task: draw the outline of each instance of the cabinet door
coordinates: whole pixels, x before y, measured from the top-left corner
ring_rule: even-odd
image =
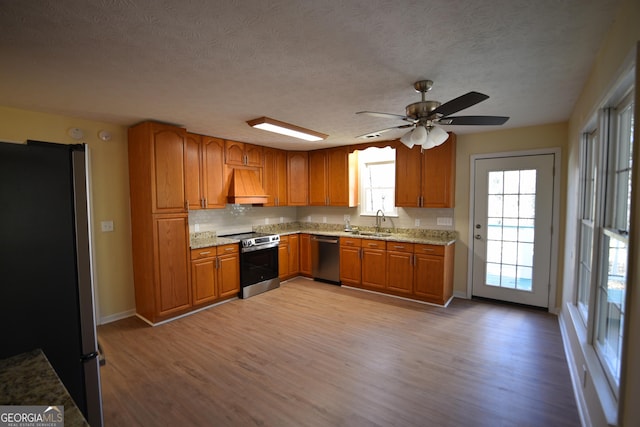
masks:
[[[454,208],[455,194],[455,181],[456,139],[454,134],[450,134],[449,139],[441,145],[425,151],[422,173],[422,192],[423,200],[422,207],[429,208]]]
[[[415,147],[410,150],[402,144],[398,144],[396,148],[396,172],[395,195],[395,205],[403,207],[419,207],[421,194],[421,171],[422,155],[420,151],[420,147]]]
[[[287,175],[288,183],[288,191],[287,189],[288,203],[291,206],[306,206],[308,203],[308,161],[307,152],[293,151],[287,153],[287,163],[288,171]]]
[[[241,166],[245,165],[245,158],[244,143],[233,141],[225,140],[225,163],[231,165],[236,165]]]
[[[203,208],[204,194],[202,185],[201,154],[201,136],[195,134],[187,133],[185,137],[185,153],[186,158],[185,177],[185,188],[186,200],[189,210],[194,210]]]
[[[282,238],[278,247],[278,258],[279,268],[278,273],[280,280],[286,280],[287,276],[290,269],[289,266],[289,246],[288,241],[284,242],[283,243]]]
[[[218,269],[217,276],[219,296],[220,298],[224,298],[233,296],[237,296],[240,290],[239,261],[239,256],[237,252],[231,254],[218,256]]]
[[[186,212],[185,185],[185,134],[182,129],[164,125],[153,124],[153,151],[152,192],[154,196],[153,213]]]
[[[305,234],[300,234],[300,246],[299,250],[300,258],[300,273],[304,275],[311,276],[312,272],[311,255],[311,242],[309,234],[303,233]]]
[[[384,289],[386,282],[386,254],[384,249],[372,249],[368,248],[369,245],[373,245],[375,243],[367,243],[367,241],[363,241],[362,256],[362,285],[366,287]]]
[[[263,206],[287,206],[287,162],[286,151],[268,148],[263,149],[263,160],[264,164],[263,171],[263,187],[268,196],[267,202]]]
[[[309,205],[316,206],[324,206],[328,204],[327,173],[327,163],[326,150],[317,150],[308,152],[308,160],[309,174],[308,178],[309,182]]]
[[[416,254],[415,259],[414,293],[418,296],[431,300],[432,302],[441,304],[445,302],[443,300],[444,272],[444,260],[442,256],[437,256],[421,254]]]
[[[192,293],[193,303],[195,305],[206,303],[215,300],[217,297],[216,286],[216,257],[193,261],[191,263]]]
[[[407,294],[411,294],[413,290],[414,273],[413,268],[413,253],[403,252],[387,251],[387,289],[393,291]]]
[[[245,165],[255,167],[263,167],[263,147],[258,145],[248,144],[245,143],[244,149],[245,159]]]
[[[190,307],[191,301],[189,274],[189,252],[188,219],[186,215],[178,216],[163,216],[154,218],[154,233],[156,284],[156,304],[158,315],[163,316]]]
[[[347,146],[338,148],[327,150],[327,182],[328,204],[332,206],[350,206],[349,155]]]
[[[289,239],[289,251],[289,276],[298,274],[300,269],[299,246],[299,234],[288,235]]]
[[[202,170],[204,193],[204,203],[207,208],[224,208],[226,205],[227,195],[225,192],[226,187],[225,183],[224,156],[224,141],[218,138],[208,137],[203,137],[202,142]]]
[[[361,283],[361,248],[359,247],[340,245],[340,279],[342,283],[346,285],[359,287]]]

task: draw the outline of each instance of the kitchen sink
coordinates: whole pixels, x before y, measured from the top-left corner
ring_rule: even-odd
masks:
[[[386,237],[391,236],[391,233],[375,232],[361,232],[358,234],[365,236]]]

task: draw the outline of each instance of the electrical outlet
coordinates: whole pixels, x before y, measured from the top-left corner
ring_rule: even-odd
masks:
[[[451,226],[452,224],[452,218],[450,217],[437,217],[437,225],[444,226]]]
[[[421,226],[420,225],[420,219],[415,219],[415,221],[414,225],[417,227]]]
[[[281,224],[284,223],[284,217],[281,216],[280,218],[280,222]]]
[[[104,232],[113,232],[114,230],[114,224],[112,220],[107,220],[109,221],[102,221],[101,224],[101,231]]]
[[[269,218],[266,218],[265,216],[265,225],[268,225],[269,223]]]
[[[195,223],[197,224],[194,224],[194,230],[195,232],[199,232],[200,231],[200,227],[199,224]]]
[[[327,221],[327,217],[325,216],[323,216],[323,223],[326,223]]]

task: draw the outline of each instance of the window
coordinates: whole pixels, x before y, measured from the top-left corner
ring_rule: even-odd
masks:
[[[381,148],[372,147],[360,152],[359,153],[360,165],[361,215],[375,215],[378,210],[382,210],[385,215],[397,216],[397,210],[395,203],[395,149],[389,147]]]
[[[619,388],[627,285],[628,239],[630,223],[631,170],[633,159],[632,143],[633,139],[633,104],[630,92],[615,107],[601,111],[600,130],[584,135],[580,164],[581,186],[581,204],[579,212],[578,263],[576,305],[588,329],[589,337],[613,391],[616,396]]]

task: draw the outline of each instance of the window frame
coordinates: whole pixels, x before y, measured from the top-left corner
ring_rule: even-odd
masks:
[[[366,150],[374,149],[379,150],[389,150],[389,156],[383,158],[372,160],[367,159],[366,154],[364,157],[362,154],[364,150],[360,152],[359,159],[359,169],[362,171],[359,174],[359,179],[360,209],[359,216],[376,216],[376,211],[370,211],[366,205],[366,192],[370,187],[365,184],[367,173],[364,171],[367,169],[366,165],[384,165],[393,164],[394,172],[396,164],[395,148],[391,147],[370,147]],[[398,217],[398,209],[394,200],[389,207],[389,210],[384,210],[384,215],[390,217]],[[395,193],[395,172],[393,175],[393,186],[389,187],[394,195]]]

